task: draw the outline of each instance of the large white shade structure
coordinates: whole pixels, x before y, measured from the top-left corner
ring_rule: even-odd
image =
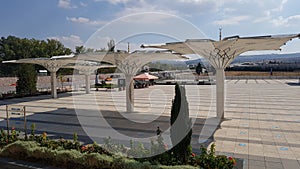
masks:
[[[86,89],[86,93],[90,93],[90,74],[95,70],[102,67],[111,67],[111,65],[105,64],[101,64],[100,62],[94,61],[87,61],[83,59],[80,59],[80,55],[76,55],[72,54],[70,55],[54,56],[50,58],[29,58],[16,60],[4,61],[1,63],[6,63],[27,64],[36,64],[40,65],[44,67],[50,72],[51,76],[51,95],[53,98],[57,98],[57,91],[56,89],[57,85],[56,72],[61,68],[73,68],[78,70],[84,74],[85,76]]]
[[[125,75],[126,85],[126,108],[127,112],[134,112],[134,89],[133,78],[138,71],[146,64],[152,62],[161,60],[184,59],[188,58],[181,55],[176,54],[169,50],[158,50],[152,51],[146,50],[148,51],[135,51],[131,53],[125,52],[98,52],[77,54],[77,55],[54,56],[50,58],[32,58],[15,60],[7,61],[3,61],[3,63],[20,63],[37,64],[42,66],[46,68],[51,74],[51,94],[53,98],[57,98],[57,94],[56,87],[57,86],[56,73],[60,68],[72,68],[76,69],[80,71],[85,75],[86,89],[86,94],[90,93],[90,74],[98,68],[109,67],[117,67]]]
[[[57,93],[56,88],[57,84],[56,73],[59,69],[66,65],[71,63],[75,63],[75,60],[70,60],[68,59],[75,56],[73,54],[71,55],[58,56],[54,56],[51,58],[31,58],[15,60],[5,61],[1,62],[3,63],[8,63],[27,64],[36,64],[40,65],[44,67],[50,72],[51,76],[51,95],[53,98],[57,98]]]
[[[120,57],[115,57],[115,64],[120,71],[125,74],[126,88],[126,111],[129,112],[134,112],[134,83],[133,78],[138,71],[146,64],[152,62],[162,60],[163,60],[186,59],[188,59],[187,58],[181,55],[175,54],[168,50],[160,51],[155,50],[157,51],[137,51],[130,53],[114,53]]]
[[[125,52],[102,52],[86,53],[77,55],[70,59],[81,60],[94,62],[107,63],[114,65],[125,75],[126,89],[126,112],[134,112],[134,89],[133,78],[138,71],[146,64],[152,62],[162,60],[187,59],[188,58],[181,55],[176,54],[169,50],[148,50],[146,51],[143,50],[139,51],[135,51],[131,53]]]
[[[216,71],[216,109],[217,117],[224,120],[224,85],[225,75],[224,70],[236,57],[245,52],[250,51],[273,50],[280,50],[280,47],[284,45],[289,41],[295,38],[300,38],[300,34],[292,34],[290,35],[261,36],[249,37],[241,37],[237,36],[229,37],[223,39],[219,41],[216,41],[208,39],[188,39],[184,42],[180,42],[168,43],[160,45],[142,45],[141,48],[152,48],[167,49],[179,53],[183,55],[190,54],[197,54],[206,58],[215,69]]]

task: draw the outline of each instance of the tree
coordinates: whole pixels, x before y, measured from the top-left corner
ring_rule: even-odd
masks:
[[[110,52],[114,52],[115,47],[115,43],[114,40],[111,39],[107,44],[108,48],[109,53]]]
[[[54,39],[40,40],[23,38],[23,39],[13,36],[8,36],[7,38],[3,37],[0,40],[0,76],[17,76],[20,65],[2,64],[1,61],[8,60],[14,60],[28,58],[35,58],[44,57],[48,58],[53,56],[62,55],[68,55],[72,53],[72,51],[68,48],[64,47],[62,43]],[[38,66],[36,66],[36,68],[41,68]]]
[[[75,52],[76,54],[83,53],[89,53],[98,52],[102,50],[103,49],[97,50],[96,50],[92,48],[86,48],[83,46],[76,46],[75,48]]]
[[[36,93],[37,89],[36,90],[37,74],[35,70],[34,65],[26,64],[22,64],[18,72],[18,77],[16,89],[16,93],[19,95],[31,95],[35,93]]]
[[[188,101],[187,103],[185,88],[176,84],[175,89],[175,97],[172,103],[171,114],[171,120],[170,118],[171,127],[170,131],[171,139],[173,147],[171,151],[174,155],[176,159],[184,164],[188,163],[188,157],[190,156],[191,152],[190,147],[191,149],[191,135],[192,137],[191,119],[189,118],[189,114]]]
[[[203,70],[201,63],[199,62],[195,69],[196,72],[199,76],[202,72],[202,68]]]
[[[44,57],[48,58],[53,56],[62,55],[66,55],[71,54],[72,51],[68,48],[65,48],[63,44],[57,40],[51,39],[47,39],[47,41],[41,40],[23,38],[23,39],[13,36],[9,36],[6,38],[2,37],[0,40],[0,76],[17,76],[18,78],[16,90],[17,94],[22,95],[34,94],[37,90],[36,91],[37,74],[36,68],[41,68],[41,66],[37,66],[28,64],[17,65],[7,64],[2,64],[1,61],[8,60],[14,60],[28,58],[35,58]]]
[[[75,48],[75,52],[76,54],[83,53],[84,53],[85,49],[84,46],[76,46]]]

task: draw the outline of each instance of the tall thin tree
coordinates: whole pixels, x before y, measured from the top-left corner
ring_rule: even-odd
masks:
[[[171,115],[170,124],[171,122],[171,127],[170,131],[171,139],[173,147],[171,151],[174,155],[176,159],[184,164],[188,163],[188,158],[191,152],[190,151],[191,141],[192,131],[191,120],[189,117],[189,111],[188,104],[186,96],[186,92],[184,87],[177,84],[176,83],[175,90],[175,97],[172,104]]]

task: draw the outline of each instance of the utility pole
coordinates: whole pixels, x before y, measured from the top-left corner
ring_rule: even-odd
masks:
[[[222,28],[220,26],[219,31],[219,41],[223,40],[222,39]]]
[[[131,43],[127,42],[128,44],[128,54],[130,52],[130,48],[129,44]]]

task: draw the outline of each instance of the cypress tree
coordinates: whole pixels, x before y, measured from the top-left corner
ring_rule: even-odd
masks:
[[[35,93],[36,93],[37,89],[36,88],[37,78],[37,74],[35,70],[34,65],[26,64],[22,64],[18,72],[18,77],[16,89],[16,93],[19,95],[31,95]]]
[[[191,119],[189,118],[189,114],[188,101],[187,103],[185,88],[176,84],[175,89],[175,97],[172,104],[171,115],[170,124],[171,122],[171,127],[170,131],[171,139],[173,147],[171,151],[177,160],[185,164],[188,162],[188,158],[191,153],[191,135],[192,137]]]

